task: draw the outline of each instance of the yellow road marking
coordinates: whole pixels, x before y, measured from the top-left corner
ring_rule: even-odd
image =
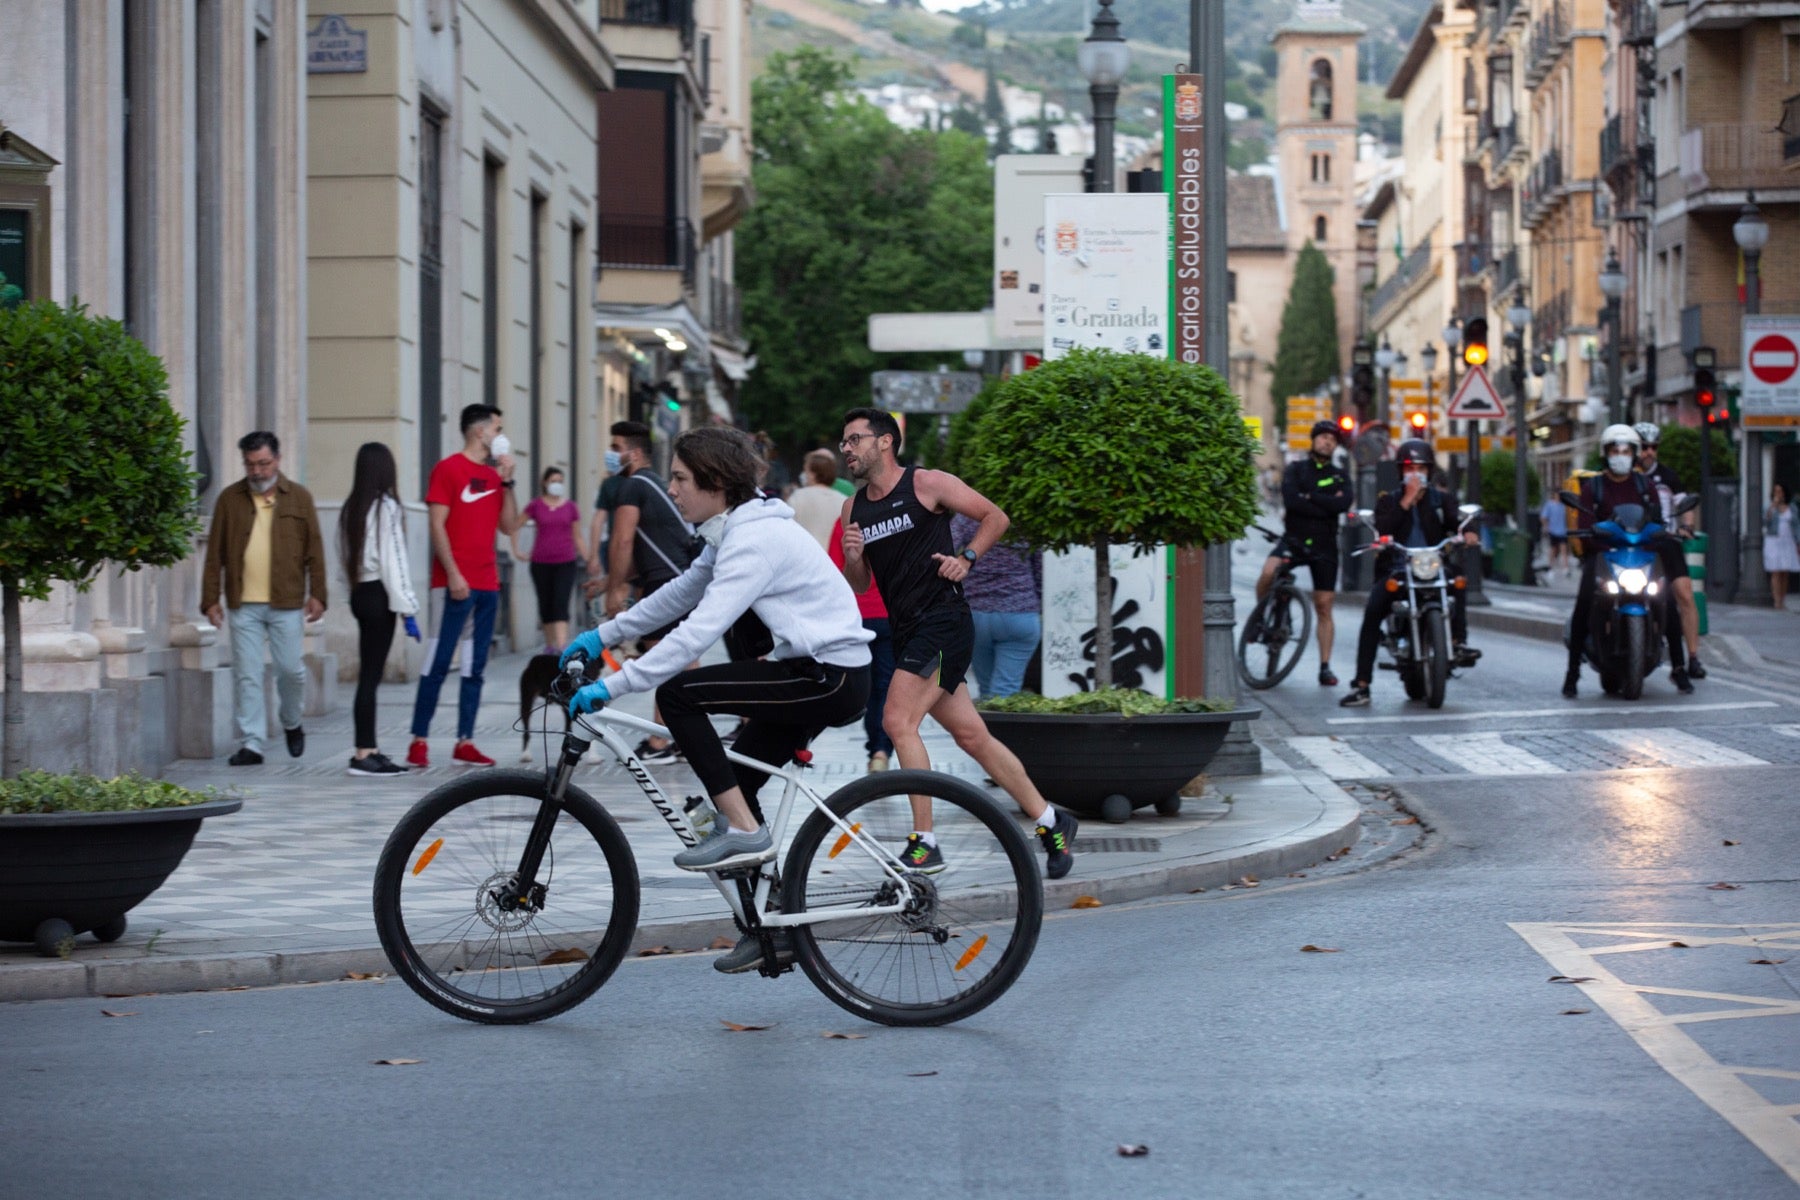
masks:
[[[1796,1182],[1800,1180],[1800,1105],[1772,1103],[1746,1081],[1747,1077],[1800,1079],[1800,1069],[1742,1066],[1719,1062],[1682,1027],[1716,1020],[1764,1017],[1800,1017],[1800,1003],[1791,998],[1690,990],[1627,982],[1607,968],[1622,961],[1616,956],[1653,950],[1688,954],[1716,945],[1763,951],[1800,949],[1800,925],[1720,925],[1673,923],[1512,923],[1511,927],[1561,975],[1587,980],[1575,985],[1622,1028],[1660,1066],[1717,1112]],[[1659,995],[1715,1000],[1735,1007],[1666,1015],[1648,998]],[[1768,1037],[1759,1050],[1800,1047],[1793,1030],[1786,1027]],[[1583,946],[1577,938],[1618,937],[1628,939],[1611,945]],[[1686,943],[1686,949],[1672,951],[1671,940]],[[1781,984],[1781,976],[1770,974],[1770,985]],[[1635,964],[1652,970],[1654,965],[1640,960]]]

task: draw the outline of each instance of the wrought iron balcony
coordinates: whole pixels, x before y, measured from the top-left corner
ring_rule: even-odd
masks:
[[[1680,143],[1680,170],[1691,201],[1703,192],[1716,191],[1727,193],[1720,203],[1741,204],[1732,194],[1745,189],[1772,190],[1793,186],[1793,177],[1787,173],[1787,146],[1791,135],[1760,122],[1706,123],[1683,132]]]
[[[1526,58],[1525,81],[1527,86],[1534,87],[1541,82],[1568,43],[1570,29],[1562,0],[1556,0],[1545,11],[1534,27],[1529,40]]]
[[[1503,252],[1496,254],[1494,258],[1494,294],[1499,295],[1516,285],[1519,280],[1519,257],[1516,247],[1510,247]]]
[[[1527,228],[1534,228],[1562,194],[1563,174],[1560,150],[1553,148],[1541,156],[1521,190],[1521,221]]]
[[[603,23],[675,27],[681,31],[683,45],[692,44],[695,26],[693,0],[601,0],[601,17]]]
[[[680,270],[685,284],[691,289],[694,280],[695,260],[695,237],[692,224],[688,220],[629,216],[602,216],[599,222],[598,249],[600,267],[645,270]]]
[[[1370,307],[1371,321],[1377,327],[1386,323],[1381,317],[1387,306],[1404,293],[1406,289],[1424,275],[1429,267],[1431,259],[1431,242],[1428,234],[1406,257],[1392,275],[1382,282],[1376,289],[1371,299]]]

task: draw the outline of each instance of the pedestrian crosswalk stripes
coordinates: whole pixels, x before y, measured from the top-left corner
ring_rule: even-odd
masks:
[[[1688,729],[1657,727],[1493,733],[1398,735],[1389,734],[1289,737],[1283,740],[1293,758],[1339,780],[1426,778],[1556,776],[1570,772],[1622,768],[1701,768],[1800,765],[1800,724],[1752,726],[1726,725]]]

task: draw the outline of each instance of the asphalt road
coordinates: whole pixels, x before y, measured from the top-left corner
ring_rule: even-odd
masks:
[[[801,978],[718,977],[703,956],[633,960],[588,1004],[545,1025],[500,1029],[469,1026],[432,1010],[394,979],[243,992],[49,1002],[0,1008],[0,1123],[8,1132],[0,1192],[8,1196],[306,1196],[534,1194],[812,1196],[1527,1197],[1602,1193],[1637,1197],[1800,1196],[1800,884],[1795,867],[1795,769],[1774,765],[1387,778],[1362,794],[1391,790],[1430,830],[1423,848],[1351,871],[1134,905],[1053,914],[1028,972],[1004,1000],[956,1028],[910,1031],[864,1025],[827,1002]],[[1491,638],[1516,680],[1457,688],[1457,704],[1526,709],[1533,648]],[[1316,736],[1336,707],[1307,680],[1270,696],[1283,737]],[[1634,718],[1596,702],[1590,725],[1668,722],[1666,713]],[[1534,728],[1539,719],[1499,718],[1491,728]],[[1121,1158],[1119,1144],[1148,1145],[1145,1157]],[[721,1020],[772,1027],[731,1033]],[[1441,718],[1418,729],[1467,728]]]

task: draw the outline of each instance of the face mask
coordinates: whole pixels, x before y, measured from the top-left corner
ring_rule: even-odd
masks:
[[[720,546],[723,536],[727,517],[727,513],[721,512],[708,519],[699,526],[697,530],[698,535],[706,544],[716,548]]]
[[[1609,471],[1616,475],[1625,475],[1631,471],[1634,463],[1633,457],[1628,454],[1615,454],[1607,456],[1607,464]]]
[[[490,453],[497,459],[510,455],[512,451],[510,440],[504,433],[497,433],[490,444]]]
[[[615,475],[620,472],[622,465],[622,455],[617,451],[608,449],[604,454],[603,459],[606,472],[610,475]]]
[[[272,476],[266,480],[260,480],[251,479],[247,480],[253,490],[259,494],[266,494],[275,487],[278,477]]]
[[[1349,461],[1349,456],[1347,451],[1341,446],[1331,455],[1331,460],[1334,467],[1341,470],[1347,468]]]
[[[1404,473],[1404,481],[1407,486],[1424,486],[1427,481],[1427,476],[1425,472],[1409,471]]]
[[[553,482],[546,485],[545,491],[549,496],[556,497],[561,497],[565,495],[566,491],[566,485],[561,482]]]

